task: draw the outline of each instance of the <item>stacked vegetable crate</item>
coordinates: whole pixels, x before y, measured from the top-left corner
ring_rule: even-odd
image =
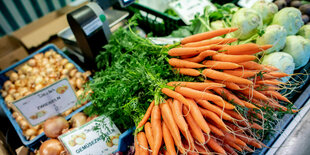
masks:
[[[5,82],[9,80],[9,77],[6,75],[9,73],[16,73],[18,68],[23,64],[27,62],[37,55],[41,55],[44,54],[49,51],[53,51],[60,55],[64,61],[65,58],[69,64],[70,62],[73,66],[72,67],[77,69],[77,72],[84,73],[84,71],[74,62],[60,50],[55,46],[51,44],[46,46],[17,63],[4,70],[0,72],[0,89],[2,89],[4,85]],[[41,133],[31,139],[29,139],[30,137],[26,138],[24,135],[25,133],[22,129],[20,125],[13,117],[13,114],[11,110],[7,107],[8,103],[5,103],[4,99],[2,96],[4,92],[3,91],[0,97],[0,105],[15,129],[19,137],[24,145],[30,148],[31,151],[34,151],[41,144],[40,141],[42,141],[46,140],[44,133]],[[89,102],[84,105],[82,105],[78,106],[76,110],[73,112],[67,112],[66,116],[66,120],[70,118],[75,114],[83,110],[83,109],[91,104],[91,102]],[[39,87],[38,90],[40,89]]]

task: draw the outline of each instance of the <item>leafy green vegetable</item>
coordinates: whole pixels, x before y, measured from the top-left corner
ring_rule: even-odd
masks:
[[[132,127],[140,121],[153,98],[163,98],[159,96],[161,88],[166,87],[166,80],[183,80],[192,81],[195,79],[181,76],[177,76],[171,71],[171,67],[167,62],[167,52],[169,49],[174,47],[174,45],[170,46],[169,48],[152,44],[148,39],[139,37],[131,31],[123,29],[119,29],[112,35],[109,43],[104,47],[105,51],[102,51],[96,60],[99,68],[103,68],[95,74],[92,81],[86,86],[86,91],[91,90],[93,93],[89,96],[93,104],[86,110],[88,114],[93,115],[91,114],[105,115],[111,118],[114,123],[122,130]]]

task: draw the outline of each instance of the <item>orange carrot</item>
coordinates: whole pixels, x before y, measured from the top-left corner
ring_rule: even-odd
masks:
[[[183,47],[198,47],[210,45],[215,44],[226,44],[234,42],[238,40],[237,38],[221,38],[219,39],[205,40],[197,42],[188,43],[184,45],[181,46]]]
[[[259,130],[260,130],[264,129],[259,125],[257,123],[253,123],[242,121],[236,123],[238,123],[238,124],[243,126],[248,127]]]
[[[261,144],[258,142],[257,141],[255,138],[252,138],[246,135],[241,133],[237,133],[236,136],[243,141],[248,144],[257,148],[262,148]]]
[[[153,108],[151,116],[151,122],[153,137],[154,140],[153,147],[154,148],[152,153],[153,155],[157,155],[159,151],[162,144],[162,133],[161,116],[161,111],[158,105],[155,105]]]
[[[268,45],[260,46],[256,44],[252,43],[246,43],[248,44],[243,44],[228,46],[224,47],[221,49],[220,50],[227,54],[236,55],[251,55],[259,52],[264,51],[264,50],[272,47],[272,45]]]
[[[191,76],[199,76],[201,74],[198,70],[189,68],[174,68],[173,70],[177,73],[179,74]]]
[[[232,93],[231,92],[224,88],[214,88],[213,90],[218,94],[224,97],[225,99],[226,97],[228,101],[232,101],[237,104],[243,106],[245,106],[243,102],[236,96]]]
[[[214,138],[210,137],[209,140],[208,142],[207,140],[207,145],[213,150],[218,153],[222,154],[226,154],[226,152],[220,144],[219,146],[219,144]]]
[[[148,148],[148,144],[146,136],[144,132],[139,132],[137,135],[138,144],[139,150],[139,155],[148,155],[149,153]]]
[[[253,82],[249,80],[235,76],[225,73],[217,71],[210,69],[204,69],[202,73],[207,77],[211,78],[212,79],[227,81],[228,81],[240,84],[244,84],[248,85],[249,84],[253,84]]]
[[[238,113],[234,111],[230,110],[225,110],[225,112],[234,118],[238,120],[241,120],[246,121],[246,119]]]
[[[220,136],[224,136],[224,133],[218,128],[217,127],[210,123],[208,123],[209,126],[212,133],[216,134]]]
[[[242,90],[237,90],[243,94],[247,95],[248,98],[252,98],[252,97],[266,101],[270,100],[269,99],[268,97],[263,94],[259,92],[254,89],[245,88]]]
[[[208,110],[201,108],[199,108],[203,116],[208,118],[210,119],[218,125],[222,130],[229,131],[229,130],[226,126],[225,124],[219,116],[214,113]]]
[[[137,127],[138,128],[142,127],[147,121],[151,115],[152,110],[155,103],[155,101],[152,101],[147,110],[144,116],[140,122],[139,123]]]
[[[224,140],[224,144],[225,143],[229,145],[239,151],[242,152],[242,148],[235,143],[231,141],[227,140]]]
[[[204,65],[193,62],[188,61],[175,58],[171,58],[170,60],[169,58],[169,64],[174,67],[181,68],[201,68],[205,67]]]
[[[238,64],[242,66],[243,66],[244,69],[257,70],[264,70],[264,66],[262,66],[262,65],[257,63],[253,61],[248,61],[239,63]]]
[[[279,92],[275,91],[258,91],[261,93],[267,96],[275,98],[283,101],[291,103],[286,97],[282,96]]]
[[[266,80],[256,81],[256,84],[263,84],[276,85],[285,84],[285,83],[278,81],[274,79],[275,80]]]
[[[239,63],[248,61],[252,61],[256,59],[256,57],[252,55],[230,55],[222,53],[219,53],[212,56],[212,58],[213,60],[227,62]]]
[[[269,65],[264,65],[264,67],[272,71],[278,71],[279,69],[273,66]]]
[[[232,147],[231,147],[227,144],[223,144],[223,148],[224,148],[226,152],[228,152],[229,155],[238,155]]]
[[[240,85],[234,84],[236,83],[226,81],[214,80],[216,83],[220,83],[225,85],[226,87],[226,88],[234,90],[239,90],[242,89],[238,86]]]
[[[278,78],[290,76],[288,74],[281,72],[268,72],[270,73],[266,73],[270,75]]]
[[[154,150],[154,141],[152,131],[151,123],[149,122],[147,122],[144,127],[144,129],[148,143],[150,146],[151,150]]]
[[[176,145],[181,153],[183,153],[185,152],[181,142],[181,138],[179,129],[176,124],[173,117],[172,112],[168,104],[169,103],[163,102],[165,103],[161,103],[160,106],[163,119],[173,138]]]
[[[200,154],[210,154],[210,152],[207,147],[202,147],[196,144],[195,143],[195,147],[199,153]]]
[[[225,87],[225,85],[223,84],[216,83],[212,83],[196,82],[183,82],[179,81],[181,82],[173,81],[175,82],[170,82],[166,84],[169,86],[174,86],[174,87],[178,86],[187,87],[193,89],[202,91],[207,89],[211,89],[219,87]]]
[[[217,54],[217,52],[212,50],[207,50],[200,53],[200,54],[195,57],[183,59],[184,60],[192,62],[198,63],[204,60],[206,57],[211,56]]]
[[[236,31],[239,28],[222,28],[224,29],[220,29],[206,32],[201,33],[186,37],[185,38],[181,40],[181,44],[186,44],[188,43],[200,41],[213,38],[219,36],[232,32]]]
[[[194,151],[195,147],[194,143],[195,145],[195,143],[193,138],[191,134],[190,135],[190,131],[189,133],[185,133],[184,131],[180,130],[182,134],[188,142],[189,144],[189,148],[188,149],[192,151]]]
[[[183,87],[177,86],[176,88],[175,86],[175,91],[181,94],[186,97],[191,98],[198,100],[201,99],[211,101],[220,101],[220,102],[224,100],[219,96],[209,93],[205,92],[192,89],[187,87]]]
[[[212,104],[205,100],[197,100],[197,103],[204,108],[213,112],[217,114],[217,115],[225,120],[230,120],[230,122],[233,118],[229,115],[222,110],[224,109],[219,108],[219,107]]]
[[[190,103],[189,102],[184,96],[179,93],[167,88],[162,88],[161,92],[162,90],[162,94],[163,93],[168,96],[181,102],[187,106],[190,107]]]
[[[253,87],[257,90],[268,91],[266,90],[270,91],[274,91],[282,89],[281,88],[277,86],[269,85],[256,85]]]
[[[259,73],[259,71],[255,70],[238,69],[237,69],[233,70],[224,70],[223,72],[228,74],[240,77],[245,78],[253,77]]]
[[[232,62],[215,61],[213,60],[206,60],[208,61],[204,61],[203,64],[207,67],[211,68],[212,69],[235,69],[240,67],[241,66],[237,64]]]
[[[260,109],[258,107],[251,103],[247,102],[243,100],[240,100],[244,103],[245,107],[252,109]]]
[[[225,133],[224,139],[225,139],[229,141],[231,141],[241,146],[246,146],[246,143],[241,140],[235,136],[229,133]]]
[[[194,100],[190,99],[186,99],[190,102],[191,106],[189,109],[189,111],[191,115],[195,121],[202,130],[203,131],[207,134],[211,133],[210,132],[210,129],[207,123],[202,114],[200,109]]]
[[[187,142],[185,141],[183,141],[183,145],[186,150],[187,150],[186,154],[191,155],[200,155],[198,153],[192,150],[189,149],[191,149]]]
[[[197,55],[202,52],[208,50],[212,50],[210,49],[214,48],[214,45],[212,45],[210,46],[194,47],[189,47],[179,48],[175,48],[171,49],[168,51],[168,55],[173,56],[193,56]]]
[[[194,149],[194,141],[191,135],[190,134],[188,126],[183,116],[182,111],[182,103],[177,100],[173,100],[173,103],[170,102],[169,105],[171,105],[170,109],[171,108],[174,119],[177,125],[180,129],[185,138],[190,142],[191,149]]]
[[[247,151],[250,152],[254,152],[254,150],[247,146],[243,146],[242,148]]]
[[[135,136],[134,139],[135,155],[139,155],[140,148],[138,142],[137,136]]]
[[[183,113],[186,120],[188,124],[190,132],[194,138],[200,142],[202,144],[206,143],[205,142],[205,138],[203,133],[201,129],[195,121],[191,115],[187,107],[185,106],[183,106]]]
[[[174,145],[174,141],[172,136],[169,130],[164,122],[162,122],[163,136],[163,140],[164,138],[165,145],[169,154],[170,155],[176,155],[176,151]]]
[[[182,107],[183,107],[182,103],[177,100],[173,100],[173,104],[171,104],[171,108],[174,119],[178,127],[182,130],[186,132],[188,132],[188,126],[183,116],[182,111]]]

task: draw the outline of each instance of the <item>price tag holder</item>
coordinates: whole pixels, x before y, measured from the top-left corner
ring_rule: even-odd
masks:
[[[71,155],[77,155],[88,154],[86,155],[95,154],[110,154],[116,151],[118,147],[119,137],[121,133],[114,123],[112,123],[110,119],[104,116],[100,116],[82,126],[75,129],[59,136],[58,138],[67,150]]]
[[[37,125],[43,122],[49,118],[53,116],[58,115],[75,106],[77,99],[74,89],[71,86],[67,78],[64,78],[38,91],[16,101],[13,104],[17,110],[21,113],[28,122],[33,126]]]
[[[190,20],[194,19],[195,16],[198,12],[201,16],[204,12],[204,9],[208,6],[209,6],[211,10],[216,10],[216,7],[208,0],[179,0],[169,4],[169,5],[178,15],[184,22],[185,24],[189,25],[191,24]]]

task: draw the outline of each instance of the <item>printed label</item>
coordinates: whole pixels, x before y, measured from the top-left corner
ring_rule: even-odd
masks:
[[[96,17],[98,18],[96,18],[89,23],[87,25],[83,26],[83,29],[85,33],[87,36],[91,34],[91,33],[95,31],[100,27],[103,25],[101,20],[99,19],[101,18]]]
[[[37,125],[43,122],[47,119],[53,116],[58,115],[64,112],[75,105],[77,101],[76,95],[69,82],[67,78],[64,78],[54,83],[49,86],[44,88],[41,90],[12,103],[16,108],[26,119],[29,123],[33,126]]]
[[[120,133],[119,129],[105,116],[101,116],[87,123],[80,127],[66,133],[58,137],[58,138],[71,155],[97,155],[110,154],[114,152],[118,148],[118,144]]]
[[[207,6],[209,6],[211,10],[216,10],[216,8],[210,1],[206,0],[179,0],[169,4],[169,5],[178,15],[184,22],[185,24],[189,25],[191,24],[190,20],[194,19],[195,16],[198,12],[201,16],[203,14],[204,10]]]

